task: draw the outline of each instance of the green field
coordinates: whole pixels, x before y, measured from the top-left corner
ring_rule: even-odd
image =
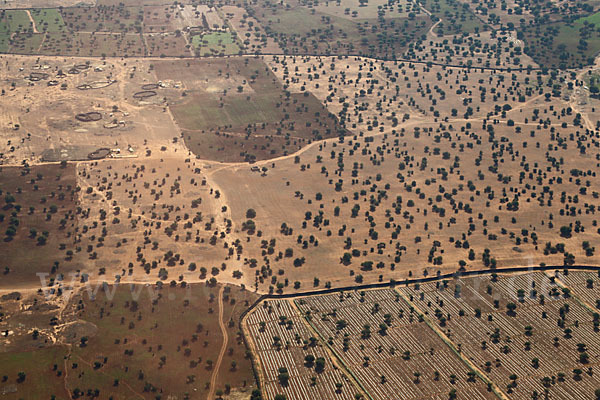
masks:
[[[240,52],[240,48],[238,44],[236,36],[230,32],[213,32],[208,34],[192,36],[192,44],[197,54],[202,56],[217,55],[235,55]]]
[[[319,30],[323,28],[323,22],[317,14],[312,14],[310,10],[298,7],[292,10],[277,9],[262,15],[257,9],[257,15],[260,21],[273,31],[280,35],[296,35],[303,36]],[[343,19],[339,19],[331,17],[335,24],[346,31],[352,27],[356,23]],[[302,21],[301,25],[297,21]]]
[[[0,34],[0,53],[4,53],[8,52],[9,48],[9,36],[4,34]]]
[[[176,75],[186,87],[191,88],[171,109],[178,124],[185,132],[186,143],[194,153],[208,159],[227,161],[258,160],[296,151],[307,142],[340,135],[337,121],[311,93],[287,93],[273,74],[261,60],[250,58],[235,57],[200,61],[193,64],[169,61],[155,65],[158,78],[164,80]]]
[[[593,63],[593,59],[600,51],[600,12],[577,20],[572,23],[560,22],[542,26],[528,27],[523,30],[523,37],[526,43],[525,52],[531,56],[538,64],[551,68],[566,68],[579,67]]]
[[[8,52],[9,46],[10,32],[8,24],[5,18],[0,18],[0,52]]]
[[[281,116],[276,107],[276,103],[277,99],[269,94],[264,95],[252,96],[252,100],[247,100],[246,97],[238,97],[229,99],[226,104],[226,107],[220,107],[219,102],[215,99],[199,102],[192,102],[185,107],[178,109],[177,114],[178,118],[185,121],[184,126],[204,129],[212,127],[228,125],[232,124],[236,126],[266,122],[274,122],[280,119]]]
[[[438,35],[443,35],[480,32],[484,31],[484,25],[469,8],[465,8],[463,2],[456,0],[420,0],[421,5],[433,14],[432,15],[442,20],[435,30]]]
[[[26,10],[8,10],[0,12],[0,53],[13,52],[19,54],[36,54],[43,40],[43,32],[53,33],[66,31],[64,22],[58,10],[54,9],[33,9],[29,11],[36,25],[37,29],[40,34],[33,34],[33,26]],[[13,41],[12,46],[9,42],[12,35]]]
[[[66,8],[62,10],[62,16],[66,25],[73,31],[94,32],[112,32],[116,33],[131,32],[141,32],[143,20],[143,7],[111,6],[113,7],[76,7]]]
[[[4,12],[4,17],[7,24],[9,32],[25,32],[29,31],[32,27],[31,22],[26,12],[22,10],[8,10]]]
[[[349,19],[372,19],[380,17],[389,18],[408,17],[411,12],[418,14],[422,13],[421,9],[414,3],[407,0],[402,0],[391,3],[387,0],[370,0],[363,4],[364,1],[355,0],[329,1],[319,1],[305,0],[300,3],[306,5],[309,9],[312,8],[321,13]]]
[[[354,20],[316,12],[305,7],[297,7],[289,10],[283,7],[260,8],[256,7],[253,11],[253,16],[259,20],[269,36],[273,37],[287,54],[313,54],[317,53],[325,55],[340,54],[352,54],[383,58],[394,58],[405,51],[410,42],[420,37],[427,32],[432,23],[428,16],[418,16],[407,18],[358,19]]]
[[[174,107],[173,111],[178,121],[184,129],[195,130],[211,129],[231,125],[241,130],[249,124],[277,122],[284,117],[281,108],[276,106],[283,94],[280,86],[272,81],[274,77],[271,72],[265,71],[266,66],[263,62],[256,60],[249,60],[245,64],[241,59],[234,62],[219,63],[220,67],[224,71],[233,73],[239,71],[249,84],[247,88],[234,88],[224,99],[222,106],[219,101],[220,94],[203,91],[193,94],[183,103]],[[216,81],[219,77],[215,70],[201,72],[210,81]]]
[[[14,35],[12,43],[10,47],[10,52],[17,54],[37,54],[40,47],[44,39],[44,34],[22,33]]]
[[[582,26],[585,22],[594,24],[595,25],[600,26],[600,12],[599,12],[589,16],[581,18],[576,21],[576,24],[581,24]]]
[[[50,32],[48,33],[62,32],[66,27],[62,16],[57,9],[32,9],[31,14],[35,22],[38,32]]]

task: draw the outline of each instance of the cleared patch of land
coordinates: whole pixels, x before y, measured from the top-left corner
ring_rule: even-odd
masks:
[[[110,62],[77,58],[21,58],[14,56],[4,56],[2,62],[11,64],[0,71],[0,75],[8,83],[0,100],[0,136],[4,140],[0,159],[3,164],[19,164],[24,160],[87,160],[90,152],[100,148],[119,150],[120,155],[143,155],[148,150],[158,150],[164,146],[178,146],[173,140],[178,134],[171,118],[164,106],[166,97],[181,91],[171,86],[156,87],[151,98],[138,99],[133,96],[142,91],[145,84],[156,84],[156,78],[148,61],[128,60]],[[95,121],[81,121],[76,118],[78,114],[96,112],[101,119]]]
[[[235,55],[240,54],[241,50],[237,42],[237,39],[235,35],[229,32],[215,32],[199,35],[195,35],[191,37],[191,42],[197,55],[201,56],[228,55]]]

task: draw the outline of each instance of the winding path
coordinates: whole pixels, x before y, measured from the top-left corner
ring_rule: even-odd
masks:
[[[228,341],[228,334],[223,319],[224,314],[223,297],[225,286],[221,286],[218,296],[219,318],[219,324],[221,331],[223,335],[223,341],[219,355],[215,365],[211,379],[210,386],[210,390],[206,400],[210,400],[214,398],[216,386],[216,382],[218,375],[219,370],[227,347]]]
[[[35,20],[33,18],[29,9],[25,10],[25,11],[32,25],[32,29],[34,34],[36,34],[40,33],[37,28]]]

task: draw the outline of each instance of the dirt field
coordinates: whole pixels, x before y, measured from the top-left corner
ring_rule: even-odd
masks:
[[[77,203],[77,185],[74,166],[42,165],[29,168],[3,167],[0,173],[0,187],[2,191],[2,209],[0,213],[0,229],[2,236],[0,247],[3,257],[0,285],[1,290],[22,286],[39,286],[40,280],[36,273],[49,273],[55,278],[58,272],[65,274],[82,267],[76,263],[65,261],[67,251],[73,252],[74,244],[73,235],[77,227],[76,207]]]
[[[182,283],[162,287],[128,285],[99,287],[91,285],[79,295],[74,296],[57,315],[59,319],[47,329],[49,317],[35,321],[16,316],[0,323],[0,327],[14,333],[8,337],[14,341],[24,339],[37,344],[39,351],[19,345],[20,351],[0,352],[0,359],[7,368],[2,372],[19,371],[26,375],[21,381],[16,372],[7,375],[0,385],[4,398],[15,399],[24,397],[41,398],[51,392],[59,398],[77,397],[89,392],[117,399],[136,398],[155,398],[157,393],[181,397],[188,393],[206,396],[210,390],[213,379],[217,389],[229,393],[250,393],[254,385],[250,362],[246,355],[246,348],[237,336],[236,326],[228,323],[237,320],[242,310],[255,300],[253,295],[238,288],[200,285],[186,286]],[[54,342],[44,344],[43,336],[48,329]],[[226,344],[219,323],[220,318],[228,335]],[[29,333],[17,331],[18,326],[29,326]],[[226,350],[220,358],[219,350],[222,346]],[[34,329],[41,334],[32,339]]]
[[[494,265],[501,266],[595,262],[594,241],[597,234],[594,220],[586,221],[582,215],[593,215],[594,188],[589,165],[596,137],[574,125],[575,112],[564,98],[569,92],[566,84],[560,97],[544,96],[545,78],[534,72],[512,73],[381,62],[357,58],[268,58],[269,72],[260,60],[239,58],[209,61],[107,62],[100,72],[85,72],[71,76],[66,92],[46,85],[43,89],[66,99],[55,103],[53,116],[46,117],[47,126],[64,132],[83,129],[116,131],[118,137],[93,135],[95,146],[119,146],[126,155],[130,144],[138,160],[99,163],[91,169],[81,166],[83,185],[100,188],[113,167],[119,177],[148,163],[160,171],[187,174],[173,183],[205,179],[210,200],[204,214],[222,226],[216,233],[216,246],[209,245],[203,253],[159,229],[159,239],[147,239],[130,220],[110,229],[130,239],[126,244],[114,234],[91,262],[89,270],[118,268],[125,253],[136,259],[136,240],[162,243],[140,266],[159,260],[161,252],[170,250],[188,260],[202,255],[208,269],[225,262],[228,270],[217,279],[244,283],[266,292],[376,281],[402,278],[409,275]],[[311,140],[313,126],[303,126],[303,118],[316,114],[305,101],[321,100],[354,136],[321,142]],[[135,193],[125,180],[113,194],[113,206],[132,211],[128,219],[151,212],[156,194],[148,187],[141,203],[132,203]],[[67,106],[67,97],[83,92],[71,86],[97,79],[101,76],[116,77],[118,82],[104,89],[87,91],[99,94],[86,108]],[[280,127],[286,105],[276,107],[284,93],[277,80],[292,91],[290,122],[297,118],[294,134],[262,136],[259,131]],[[33,121],[9,106],[4,118],[11,146],[25,129],[35,134]],[[32,135],[6,154],[13,163],[41,154],[43,142]],[[25,71],[9,71],[16,87],[7,95],[28,100]],[[131,98],[145,83],[164,82],[159,95],[142,101]],[[126,126],[108,130],[102,126],[116,102]],[[71,118],[81,112],[100,111],[103,120],[83,123]],[[96,196],[83,196],[84,203],[92,205],[92,220],[105,208]],[[194,156],[231,162],[267,159],[254,166],[243,163],[225,164],[196,160]],[[192,201],[171,189],[174,210]],[[256,210],[252,230],[247,228],[246,210]],[[198,228],[186,229],[187,241],[195,242]],[[239,241],[245,244],[231,255],[225,247]],[[64,144],[92,145],[88,137]],[[199,240],[210,241],[216,232],[204,231]],[[449,93],[460,91],[463,100],[460,105]],[[478,82],[484,81],[495,90],[484,91]],[[545,156],[538,151],[538,146],[557,154]],[[32,72],[37,70],[23,58],[22,64]],[[145,280],[144,267],[133,275]],[[39,71],[56,71],[60,66],[52,65]],[[593,127],[592,120],[582,118],[580,123]],[[185,223],[184,209],[176,214]],[[239,269],[241,281],[231,275]],[[353,107],[344,99],[355,99]],[[176,274],[186,272],[183,264]],[[24,127],[14,130],[16,122]]]
[[[156,78],[148,62],[138,60],[113,62],[76,58],[45,58],[41,64],[32,58],[20,58],[12,56],[3,56],[1,62],[8,67],[1,72],[4,80],[11,83],[0,98],[2,109],[0,116],[0,134],[4,141],[2,163],[18,164],[23,160],[39,161],[46,150],[70,147],[84,147],[83,159],[87,159],[87,153],[96,148],[121,149],[121,155],[144,156],[147,150],[159,150],[162,146],[177,147],[172,138],[178,136],[169,113],[164,107],[164,98],[158,94],[176,93],[176,88],[157,88],[155,96],[142,100],[133,97],[135,93],[143,91],[142,85],[156,83]],[[101,120],[92,122],[82,122],[75,118],[79,113],[100,112]],[[44,74],[45,79],[31,83],[31,72]],[[83,90],[78,88],[86,85],[100,88]],[[57,82],[56,86],[48,86],[49,81]],[[86,68],[78,71],[76,65],[80,65]],[[67,153],[65,160],[72,159]]]
[[[419,85],[414,96],[410,94],[416,82],[404,83],[402,105],[412,117],[395,127],[385,117],[371,120],[356,114],[364,136],[373,136],[372,141],[359,136],[313,144],[296,156],[260,163],[269,170],[262,175],[243,165],[226,166],[209,173],[223,190],[233,211],[233,220],[243,220],[246,208],[256,209],[256,224],[263,236],[276,239],[280,252],[289,247],[294,251],[291,258],[276,258],[275,265],[266,265],[265,284],[300,281],[303,287],[313,287],[313,278],[336,285],[390,279],[417,273],[459,268],[462,260],[467,268],[475,268],[493,263],[499,266],[562,263],[567,253],[574,255],[577,262],[595,264],[596,253],[582,249],[582,241],[594,241],[597,234],[593,220],[589,229],[578,229],[571,219],[573,215],[592,215],[593,211],[585,208],[567,213],[550,209],[555,202],[540,199],[541,193],[529,195],[534,181],[556,179],[519,173],[520,167],[527,163],[531,166],[551,162],[541,154],[527,154],[541,138],[550,139],[543,131],[557,125],[531,121],[531,113],[537,108],[549,116],[547,103],[537,95],[523,104],[523,109],[510,109],[504,118],[513,121],[489,125],[494,135],[482,140],[481,136],[472,133],[457,109],[456,122],[425,123],[431,111],[420,105]],[[561,156],[569,164],[561,167],[565,194],[559,204],[568,204],[567,193],[579,192],[578,197],[589,196],[588,205],[593,200],[593,189],[580,190],[573,171],[587,171],[588,156]],[[493,149],[505,142],[505,149],[517,129],[521,134],[518,158],[494,155]],[[523,185],[519,190],[488,187],[486,176],[491,173],[500,184]],[[438,90],[436,110],[452,113],[451,105],[445,106],[443,92]],[[295,64],[304,69],[311,69],[319,63],[329,65],[322,59],[315,59],[312,63],[301,60]],[[567,250],[547,251],[544,247],[547,242],[566,244]],[[487,104],[481,101],[473,106],[473,113],[485,116]],[[285,80],[287,76],[280,60],[272,64],[275,72]],[[344,93],[341,85],[336,96],[353,98],[360,88]],[[430,68],[425,74],[456,73],[461,71]],[[581,147],[555,147],[554,151],[570,151],[581,155]],[[271,280],[269,271],[286,270],[284,277]],[[561,238],[560,227],[571,225],[572,235]],[[379,104],[367,105],[371,97],[365,96],[359,106],[366,110]],[[373,64],[373,78],[387,67]],[[330,100],[331,111],[344,110],[338,102]],[[327,101],[327,91],[320,92],[313,83],[317,97]],[[306,257],[301,267],[292,267],[293,260]],[[457,174],[455,186],[448,187],[451,173]],[[357,77],[346,72],[342,79],[353,82]],[[483,121],[474,116],[471,123],[480,127]],[[301,69],[293,75],[303,85]],[[293,229],[293,234],[286,235],[282,225]],[[492,79],[499,79],[501,75],[484,73]],[[481,146],[492,146],[480,155]],[[547,149],[549,142],[543,142],[539,145]],[[579,185],[585,185],[585,179],[579,178]],[[461,148],[454,157],[451,152]],[[398,118],[403,116],[393,108]],[[518,198],[525,193],[530,198]],[[260,251],[253,255],[259,260]]]

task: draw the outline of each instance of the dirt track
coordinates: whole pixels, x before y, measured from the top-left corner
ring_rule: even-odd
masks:
[[[223,336],[223,340],[220,352],[217,360],[215,364],[213,373],[211,379],[210,386],[210,390],[206,400],[210,400],[214,398],[216,387],[216,382],[221,365],[227,348],[228,340],[228,333],[225,325],[223,321],[224,313],[223,301],[223,297],[225,286],[221,286],[218,296],[219,317],[219,325]]]

